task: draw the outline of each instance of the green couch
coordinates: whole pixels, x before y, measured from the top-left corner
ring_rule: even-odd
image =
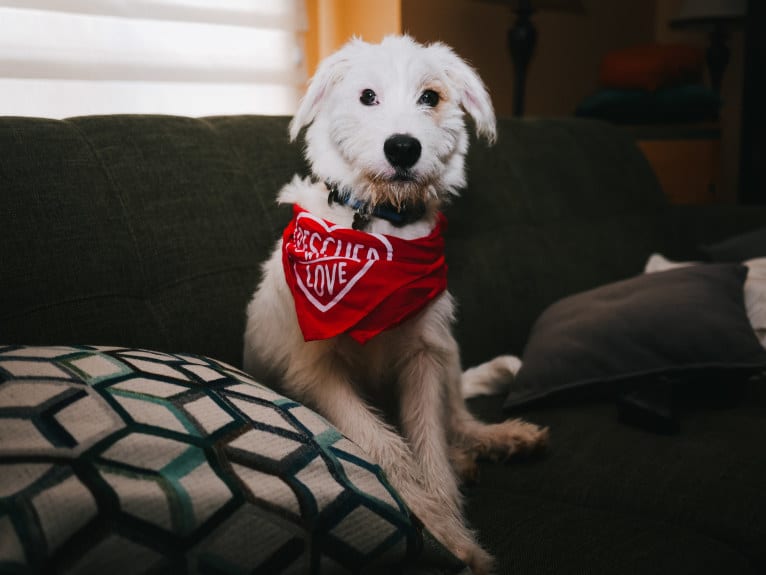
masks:
[[[275,205],[276,192],[295,173],[306,173],[300,145],[287,142],[287,118],[246,116],[197,119],[153,116],[105,116],[55,120],[0,117],[0,344],[14,347],[0,348],[0,477],[14,466],[33,464],[70,465],[78,482],[95,484],[119,472],[98,459],[81,468],[81,452],[24,451],[10,420],[24,418],[21,407],[8,408],[9,385],[57,381],[53,375],[17,376],[2,361],[4,353],[18,362],[19,346],[73,346],[60,353],[56,369],[72,374],[71,366],[86,357],[114,365],[118,357],[129,357],[131,369],[152,369],[135,361],[134,348],[165,353],[144,358],[200,366],[195,374],[225,373],[226,383],[208,392],[196,379],[192,387],[199,396],[230,409],[244,376],[230,366],[240,367],[245,307],[258,281],[259,269],[289,219],[290,209]],[[482,462],[478,485],[466,487],[467,516],[498,561],[498,573],[663,573],[766,573],[766,456],[766,395],[758,378],[710,370],[705,393],[686,393],[676,416],[681,430],[667,435],[624,422],[611,394],[600,389],[503,412],[503,397],[473,398],[471,408],[489,422],[517,415],[551,428],[551,448],[542,456],[505,463]],[[492,148],[474,142],[467,159],[468,187],[447,209],[449,284],[459,303],[457,333],[466,367],[505,352],[522,355],[534,323],[546,307],[566,296],[640,274],[653,251],[674,259],[702,259],[700,248],[766,225],[765,207],[667,205],[650,168],[631,140],[617,128],[584,119],[500,120],[498,143]],[[146,543],[134,515],[126,521],[85,519],[54,542],[23,524],[40,499],[4,486],[0,478],[0,539],[16,543],[0,544],[0,570],[49,572],[58,568],[115,569],[102,553],[99,563],[78,564],[92,538],[112,550]],[[376,482],[377,495],[357,508],[372,509],[402,530],[401,539],[388,538],[381,548],[416,562],[419,535],[379,471],[349,446],[338,452],[340,438],[305,425],[336,469],[362,466]],[[155,572],[226,572],[234,560],[183,552],[208,537],[190,528],[184,540],[151,531],[152,537],[174,551],[151,565]],[[348,567],[343,550],[326,551],[336,562],[324,563],[324,539],[283,544],[267,561],[290,563],[290,553],[312,555],[302,567],[330,572],[345,567],[368,573],[362,558]],[[220,477],[235,452],[220,448],[218,438],[192,442]],[[150,434],[155,425],[131,413],[124,388],[107,399],[126,424]],[[92,516],[128,509],[122,498],[95,496]],[[262,428],[244,402],[237,412],[241,431]],[[226,501],[249,501],[238,485],[230,482]],[[738,393],[719,394],[716,386],[731,377]],[[279,398],[282,421],[300,407]],[[231,545],[258,546],[260,531]],[[444,572],[460,569],[443,556],[434,560]],[[166,440],[181,441],[179,431],[156,432]],[[72,503],[60,507],[62,515],[80,513]],[[296,522],[316,535],[320,526]],[[254,386],[263,402],[269,393]]]

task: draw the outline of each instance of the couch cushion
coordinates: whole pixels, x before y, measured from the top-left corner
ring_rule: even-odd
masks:
[[[449,227],[446,235],[450,290],[457,298],[460,318],[457,330],[465,365],[472,365],[502,353],[521,353],[532,324],[545,307],[563,296],[640,273],[649,253],[662,249],[664,229],[660,216],[667,204],[648,163],[628,134],[606,123],[569,118],[500,121],[497,143],[489,150],[483,142],[474,142],[468,153],[467,169],[468,187],[448,208]]]
[[[244,116],[200,119],[164,116],[115,116],[78,117],[62,121],[31,118],[3,118],[0,122],[0,187],[4,196],[1,232],[4,277],[0,302],[0,329],[6,342],[45,344],[84,342],[173,350],[184,349],[240,365],[245,305],[257,285],[259,266],[268,256],[289,217],[289,209],[278,209],[275,200],[278,189],[304,168],[300,147],[287,142],[288,118]]]
[[[704,266],[687,267],[635,277],[562,299],[547,309],[537,321],[522,358],[523,363],[505,403],[507,408],[558,395],[569,397],[591,395],[595,388],[611,396],[637,392],[643,396],[636,406],[657,407],[658,400],[640,393],[659,384],[693,381],[708,376],[711,370],[725,373],[727,382],[749,376],[757,370],[766,368],[766,351],[761,347],[745,312],[743,290],[747,268],[737,264],[713,264]],[[670,408],[659,401],[659,407]]]
[[[422,540],[398,494],[389,486],[381,470],[356,446],[317,414],[261,385],[227,364],[199,356],[110,347],[32,347],[0,346],[0,542],[0,563],[6,568],[29,568],[35,572],[70,568],[78,572],[246,572],[309,572],[318,565],[329,572],[368,569],[372,566],[397,565],[418,553]]]
[[[766,419],[766,379],[747,381],[743,399],[737,406],[701,399],[681,411],[682,434],[676,435],[654,434],[618,423],[613,402],[528,406],[521,414],[526,420],[551,428],[550,447],[538,457],[506,463],[481,462],[478,485],[466,490],[468,517],[505,572],[549,575],[564,573],[659,575],[736,573],[753,575],[766,572],[766,498],[762,492],[766,479],[766,459],[760,456]],[[487,422],[504,420],[501,397],[489,396],[470,400],[472,411]]]
[[[744,286],[744,298],[746,313],[753,329],[762,346],[766,348],[766,257],[760,257],[741,262],[748,268],[748,274]],[[659,254],[652,254],[648,260],[645,271],[649,273],[693,265],[701,265],[697,262],[680,262],[672,261]]]

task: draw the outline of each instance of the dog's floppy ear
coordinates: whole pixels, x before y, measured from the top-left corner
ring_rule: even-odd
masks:
[[[491,145],[496,139],[496,119],[490,96],[483,82],[476,71],[447,46],[441,43],[435,43],[429,47],[437,50],[442,61],[443,69],[448,79],[459,96],[460,106],[474,119],[477,135],[485,138]]]
[[[333,54],[321,61],[314,75],[311,79],[306,93],[300,103],[297,111],[290,123],[289,128],[290,141],[294,141],[299,135],[301,128],[310,124],[315,118],[324,98],[328,92],[343,76],[349,65],[348,53],[352,46],[362,41],[354,38]]]

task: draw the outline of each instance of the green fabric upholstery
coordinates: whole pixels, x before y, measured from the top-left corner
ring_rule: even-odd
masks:
[[[197,352],[239,365],[245,305],[257,282],[258,266],[272,247],[284,223],[275,204],[275,193],[302,165],[299,146],[288,146],[286,118],[212,118],[205,120],[169,117],[84,117],[61,122],[13,118],[0,121],[0,185],[4,199],[2,239],[5,275],[0,315],[6,341],[40,344],[70,342],[125,345]]]
[[[766,422],[766,378],[749,382],[737,395],[736,408],[718,395],[700,396],[694,409],[686,407],[682,416],[682,433],[672,436],[653,434],[615,422],[616,408],[613,402],[569,404],[536,408],[522,413],[524,417],[551,428],[551,446],[548,454],[514,465],[481,464],[479,483],[468,492],[468,516],[497,557],[503,573],[555,574],[560,573],[614,574],[721,574],[754,575],[766,572],[766,502],[762,488],[766,479],[766,460],[759,456]],[[505,417],[496,398],[477,398],[469,404],[488,421],[502,421]]]
[[[458,297],[460,320],[458,333],[466,363],[474,363],[497,353],[520,352],[535,319],[547,305],[570,293],[580,291],[639,273],[652,246],[663,243],[664,232],[659,215],[666,203],[648,166],[630,139],[607,124],[570,119],[544,119],[519,122],[501,122],[498,143],[491,149],[474,142],[468,158],[468,187],[447,212],[450,222],[447,241],[450,289]]]

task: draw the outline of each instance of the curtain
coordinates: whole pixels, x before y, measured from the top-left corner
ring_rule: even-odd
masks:
[[[90,114],[133,113],[158,113],[196,116],[222,114],[293,114],[306,78],[301,38],[307,25],[303,0],[0,0],[0,115],[27,115],[57,118]]]

